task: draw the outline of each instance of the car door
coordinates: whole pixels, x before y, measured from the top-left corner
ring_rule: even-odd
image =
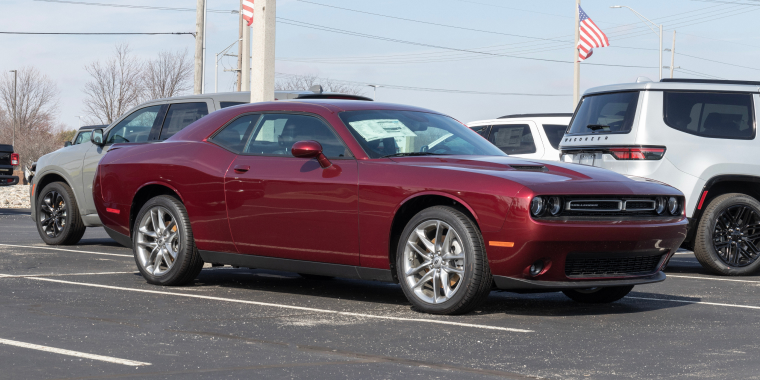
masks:
[[[116,143],[148,142],[151,135],[155,135],[162,123],[166,108],[161,104],[152,104],[134,111],[122,119],[108,131],[105,137],[105,146],[100,146],[90,143],[82,145],[89,145],[81,165],[80,179],[84,195],[84,203],[85,215],[97,213],[92,196],[92,186],[98,163],[111,144]]]
[[[521,121],[517,122],[493,125],[488,139],[495,145],[508,155],[525,158],[534,159],[540,159],[544,153],[544,149],[539,136],[538,132],[534,123],[530,121]]]
[[[358,192],[358,165],[350,152],[326,122],[314,115],[281,113],[275,114],[246,114],[236,119],[210,140],[238,153],[225,178],[225,190],[230,228],[239,253],[309,261],[351,265],[359,265]],[[294,142],[306,140],[318,141],[323,147],[323,152],[333,165],[323,169],[317,160],[293,157],[290,150]]]

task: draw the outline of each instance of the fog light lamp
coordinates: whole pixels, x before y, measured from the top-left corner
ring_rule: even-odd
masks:
[[[543,260],[538,260],[531,265],[529,269],[529,272],[531,276],[536,276],[540,274],[543,270],[544,268],[544,264]]]

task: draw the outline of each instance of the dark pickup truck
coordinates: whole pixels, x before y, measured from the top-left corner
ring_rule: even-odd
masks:
[[[0,186],[5,186],[16,185],[19,181],[19,176],[13,176],[14,167],[19,166],[19,155],[13,151],[13,145],[0,144]]]

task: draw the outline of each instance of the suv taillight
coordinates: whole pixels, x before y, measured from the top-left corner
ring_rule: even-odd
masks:
[[[17,153],[12,153],[10,157],[11,165],[14,166],[18,166],[19,164],[19,154]]]
[[[665,147],[614,147],[606,149],[616,160],[661,160],[665,152]]]

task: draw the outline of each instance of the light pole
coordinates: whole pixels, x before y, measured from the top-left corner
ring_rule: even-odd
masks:
[[[374,85],[370,84],[369,87],[373,87],[373,100],[376,101],[376,91],[378,87],[382,87],[379,85]]]
[[[228,54],[225,54],[234,44],[239,43],[243,39],[239,39],[231,44],[220,52],[216,54],[215,65],[215,81],[214,92],[218,94],[218,64],[220,59],[219,56],[222,55],[222,58]]]
[[[15,147],[15,132],[17,120],[17,70],[11,70],[8,72],[13,72],[14,74],[14,78],[13,101],[13,124],[12,143]]]
[[[659,65],[658,63],[659,71],[659,79],[662,80],[662,71],[663,37],[663,28],[662,24],[658,25],[653,22],[642,15],[633,9],[627,6],[615,5],[617,6],[611,6],[611,8],[627,8],[635,14],[644,21],[649,23],[647,25],[651,30],[659,35]]]
[[[84,116],[74,116],[78,118],[79,122],[79,128],[77,129],[81,129],[82,125],[82,117]]]

